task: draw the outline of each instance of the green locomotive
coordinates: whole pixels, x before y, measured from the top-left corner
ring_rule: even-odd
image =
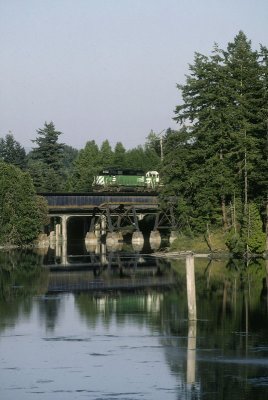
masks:
[[[157,189],[159,185],[159,173],[156,171],[149,171],[145,173],[142,169],[120,168],[113,167],[109,167],[102,170],[98,175],[94,177],[93,186],[93,190],[98,191],[153,191]]]

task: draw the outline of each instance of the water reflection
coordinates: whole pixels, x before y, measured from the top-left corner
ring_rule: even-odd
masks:
[[[4,251],[0,252],[0,299],[7,301],[15,297],[22,297],[42,293],[47,287],[47,278],[48,274],[42,269],[42,257],[30,251],[23,251],[11,250],[9,251]]]
[[[136,253],[125,251],[104,252],[104,248],[99,253],[73,254],[65,265],[47,263],[41,268],[43,256],[25,252],[21,254],[16,252],[1,254],[0,343],[2,367],[0,377],[0,396],[6,399],[28,399],[31,394],[40,399],[58,398],[125,399],[213,399],[217,398],[240,399],[265,399],[267,394],[268,348],[267,266],[263,260],[248,264],[239,260],[221,261],[195,258],[194,271],[196,295],[197,321],[188,321],[187,273],[185,259],[166,261]],[[173,285],[160,285],[161,281],[173,281]],[[143,286],[137,287],[140,280],[145,282]]]

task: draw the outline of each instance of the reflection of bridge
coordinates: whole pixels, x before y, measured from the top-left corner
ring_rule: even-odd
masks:
[[[160,208],[158,193],[132,193],[128,192],[124,193],[108,193],[40,193],[47,200],[51,222],[49,232],[50,238],[50,242],[56,242],[67,243],[68,231],[68,222],[70,218],[75,217],[83,218],[84,224],[85,239],[88,244],[95,244],[99,241],[100,237],[105,237],[107,245],[117,243],[123,240],[122,232],[125,227],[131,227],[133,232],[132,242],[138,244],[143,244],[144,239],[140,229],[140,222],[146,216],[150,216],[154,219],[153,228],[150,235],[150,241],[160,245],[161,240],[160,229],[167,228],[173,233],[176,228],[176,222],[174,217],[173,208],[171,204],[164,210]]]
[[[142,257],[137,254],[132,255],[141,263],[144,262],[146,269],[134,268],[127,268],[121,272],[120,263],[125,266],[129,267],[125,259],[124,254],[118,254],[120,261],[114,270],[112,262],[108,268],[102,270],[100,274],[96,275],[94,269],[77,273],[74,269],[70,270],[58,270],[49,274],[48,290],[46,294],[52,294],[62,292],[80,293],[85,291],[94,294],[99,300],[103,300],[104,292],[115,292],[137,290],[151,288],[160,288],[171,287],[177,284],[171,270],[163,259],[160,267],[158,259],[154,258],[152,268],[147,266],[146,258]],[[196,382],[196,337],[197,333],[196,304],[195,282],[194,259],[193,255],[187,255],[185,259],[188,309],[188,317],[189,321],[188,326],[187,359],[186,376],[187,388],[187,398],[194,393],[193,386]],[[172,349],[172,354],[176,354],[176,350]],[[100,265],[101,269],[104,266]]]
[[[98,268],[106,268],[111,271],[114,267],[118,268],[129,269],[135,271],[138,267],[140,271],[145,271],[148,267],[152,272],[152,266],[156,269],[160,266],[161,262],[155,257],[148,256],[133,252],[120,251],[108,251],[106,245],[102,245],[98,248],[96,247],[92,253],[92,251],[87,254],[77,255],[67,255],[67,263],[61,265],[61,258],[54,254],[54,256],[45,256],[43,262],[43,266],[50,269],[50,271],[76,271],[80,269],[83,270],[92,270]]]
[[[72,281],[71,277],[55,276],[49,279],[48,293],[63,292],[80,292],[84,291],[91,292],[102,292],[124,290],[124,291],[128,290],[129,291],[148,288],[158,288],[171,287],[175,285],[173,277],[154,277],[150,277],[137,279],[117,279],[107,280],[99,279],[91,280],[87,281],[83,280]]]
[[[123,290],[132,290],[144,288],[169,287],[174,286],[177,281],[174,277],[174,272],[170,267],[170,263],[150,256],[142,256],[136,253],[129,253],[120,252],[116,253],[106,253],[105,259],[97,255],[92,255],[92,258],[83,255],[74,257],[73,262],[65,266],[55,265],[46,265],[49,269],[49,279],[48,292],[75,292],[86,291],[101,292]]]

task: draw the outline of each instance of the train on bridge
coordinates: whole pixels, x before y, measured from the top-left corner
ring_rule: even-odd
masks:
[[[138,191],[144,191],[142,192],[151,191],[156,191],[160,186],[160,182],[159,173],[156,171],[150,171],[146,172],[141,169],[122,168],[112,167],[108,167],[100,171],[99,174],[94,177],[93,186],[93,191],[101,192],[124,191],[124,192],[129,191],[133,192]]]

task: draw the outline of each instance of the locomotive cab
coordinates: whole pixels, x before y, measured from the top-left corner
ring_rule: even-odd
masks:
[[[155,189],[158,185],[159,187],[159,173],[156,171],[148,171],[146,174],[146,182],[147,188],[151,189]]]

